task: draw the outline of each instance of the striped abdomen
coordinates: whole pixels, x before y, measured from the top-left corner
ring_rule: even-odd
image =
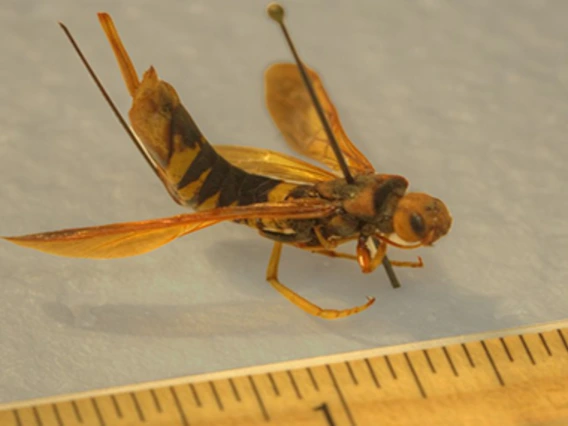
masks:
[[[134,130],[164,175],[163,179],[170,192],[179,203],[200,210],[232,205],[244,205],[269,201],[282,201],[296,185],[291,184],[267,177],[251,174],[231,164],[217,153],[204,137],[180,101],[174,89],[167,83],[158,79],[152,69],[145,73],[143,80],[134,97],[132,107],[129,114]]]

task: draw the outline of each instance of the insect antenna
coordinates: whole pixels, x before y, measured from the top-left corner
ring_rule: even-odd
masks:
[[[97,86],[100,92],[112,110],[119,122],[144,158],[148,164],[159,178],[162,179],[160,170],[154,161],[150,156],[127,123],[112,100],[99,79],[68,29],[63,23],[59,22],[59,24],[63,30],[79,57],[85,67]]]
[[[267,12],[271,19],[278,23],[286,39],[288,45],[293,55],[301,75],[303,81],[308,91],[328,139],[346,181],[350,184],[355,181],[349,170],[348,166],[339,146],[314,89],[310,78],[307,73],[306,69],[301,60],[292,41],[284,21],[284,9],[279,3],[270,3],[267,8]]]

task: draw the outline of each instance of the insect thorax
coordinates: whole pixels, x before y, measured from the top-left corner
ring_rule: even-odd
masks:
[[[328,201],[337,205],[337,212],[325,218],[309,220],[301,220],[257,221],[256,226],[264,236],[285,243],[297,243],[308,246],[321,246],[322,238],[330,242],[355,238],[362,234],[369,235],[379,232],[385,234],[393,233],[393,216],[398,202],[405,192],[408,182],[402,177],[394,175],[366,175],[356,177],[354,184],[349,184],[343,179],[322,182],[315,185],[301,185],[291,190],[287,198],[303,199],[308,198],[318,198]]]

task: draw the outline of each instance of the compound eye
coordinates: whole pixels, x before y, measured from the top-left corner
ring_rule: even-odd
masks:
[[[425,231],[425,226],[424,221],[421,215],[416,213],[412,213],[410,216],[410,224],[411,228],[414,232],[416,235],[421,237],[424,235]]]
[[[400,207],[395,213],[393,219],[393,225],[395,233],[406,242],[411,243],[420,241],[424,234],[426,227],[422,216],[418,213]]]

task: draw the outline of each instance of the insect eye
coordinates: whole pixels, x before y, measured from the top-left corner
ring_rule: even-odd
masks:
[[[425,225],[422,216],[416,213],[412,213],[410,216],[410,225],[412,229],[416,234],[416,235],[420,236],[424,235],[425,229]]]
[[[171,103],[169,102],[164,102],[160,104],[160,113],[161,113],[166,116],[169,116],[171,113],[173,109],[173,107]]]

